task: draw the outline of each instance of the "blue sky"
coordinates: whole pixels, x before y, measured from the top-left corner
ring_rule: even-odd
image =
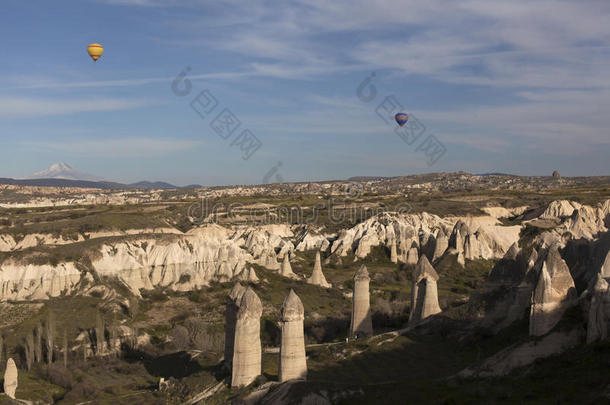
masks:
[[[300,1],[106,0],[50,1],[3,0],[0,21],[0,177],[23,177],[61,160],[82,171],[118,181],[162,180],[181,185],[195,183],[207,185],[260,183],[267,172],[281,161],[280,176],[288,181],[339,179],[357,175],[402,175],[435,171],[504,172],[547,175],[557,168],[564,175],[610,175],[610,4],[606,1],[410,1],[306,0]],[[430,167],[426,155],[417,149],[418,142],[408,146],[376,114],[376,107],[391,94],[412,114],[446,147],[445,155]],[[209,124],[223,108],[229,108],[242,124],[227,141],[213,131]],[[192,99],[206,88],[219,102],[211,116],[203,119],[188,106]],[[248,161],[231,142],[244,129],[249,129],[263,144]],[[193,92],[181,98],[171,91],[172,80],[188,65]],[[357,87],[373,72],[377,98],[367,103],[357,98]],[[97,64],[86,56],[86,45],[99,41],[106,50]]]

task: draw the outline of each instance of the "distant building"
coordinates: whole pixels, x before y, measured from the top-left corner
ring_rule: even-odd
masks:
[[[552,177],[555,179],[560,179],[561,177],[560,173],[558,173],[560,172],[556,170],[552,173]]]

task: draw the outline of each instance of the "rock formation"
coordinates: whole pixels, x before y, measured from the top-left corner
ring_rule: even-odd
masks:
[[[243,294],[240,301],[235,330],[234,351],[232,365],[232,375],[231,386],[233,387],[249,385],[262,371],[262,355],[260,335],[260,318],[262,314],[262,304],[259,298],[249,286]]]
[[[416,247],[412,247],[407,251],[406,262],[408,264],[416,264],[418,261],[418,257],[419,255],[418,250]]]
[[[283,259],[280,270],[280,274],[285,277],[294,279],[298,278],[297,276],[292,270],[288,254],[286,254]]]
[[[241,281],[253,283],[258,283],[259,281],[255,271],[252,267],[245,267],[245,265],[241,272],[240,271],[237,275],[236,273],[236,279]]]
[[[304,309],[301,301],[292,288],[289,294],[284,301],[280,314],[281,328],[281,343],[280,348],[279,371],[278,377],[280,382],[296,379],[305,379],[307,374],[306,356],[305,351],[303,322],[304,318]]]
[[[509,249],[501,260],[494,266],[490,272],[485,285],[485,290],[490,291],[498,289],[507,289],[517,285],[522,281],[525,274],[527,264],[524,261],[521,250],[515,242]]]
[[[441,257],[448,248],[449,238],[443,228],[441,227],[438,232],[435,239],[435,246],[434,251],[432,256],[432,260],[434,261]]]
[[[581,204],[573,201],[563,200],[555,200],[550,203],[539,217],[539,218],[544,219],[551,219],[567,217],[571,216],[574,212],[574,211],[579,209],[583,206]]]
[[[370,297],[369,286],[370,278],[366,266],[362,265],[358,271],[354,274],[354,284],[352,312],[350,331],[350,336],[359,335],[364,335],[369,336],[373,334],[372,322],[370,308]]]
[[[430,316],[442,312],[438,302],[437,282],[439,277],[425,255],[422,255],[413,271],[413,281],[411,305],[411,312],[409,318],[409,324],[414,324]]]
[[[575,304],[576,292],[575,285],[567,265],[561,257],[559,252],[557,246],[552,246],[549,250],[544,262],[534,291],[530,313],[530,335],[537,336],[542,336],[549,332],[559,321],[568,307]]]
[[[483,327],[492,327],[494,331],[500,330],[529,315],[532,295],[537,279],[534,268],[537,258],[536,249],[531,252],[529,260],[525,259],[523,252],[515,242],[501,260],[497,262],[490,272],[484,287],[482,298],[485,302],[485,315],[483,322]]]
[[[18,371],[15,363],[13,359],[9,358],[6,365],[6,369],[4,375],[4,391],[8,397],[15,400],[15,395],[18,384]]]
[[[231,290],[227,298],[225,312],[225,337],[224,364],[230,368],[232,363],[234,351],[235,337],[235,331],[237,319],[237,315],[239,310],[239,305],[246,289],[238,281]]]
[[[316,254],[314,266],[313,271],[311,277],[307,281],[308,284],[312,284],[320,286],[326,288],[330,288],[331,284],[327,282],[327,281],[322,271],[321,262],[320,252],[317,250]]]

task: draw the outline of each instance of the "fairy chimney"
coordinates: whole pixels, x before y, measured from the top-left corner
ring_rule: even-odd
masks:
[[[262,304],[259,298],[249,286],[245,291],[240,301],[235,330],[234,349],[232,368],[232,377],[231,386],[234,387],[248,385],[253,382],[255,378],[261,374],[262,368],[262,355],[260,335],[260,318],[262,314]]]
[[[422,255],[419,260],[413,272],[413,281],[411,305],[411,312],[409,318],[409,323],[416,323],[430,316],[442,312],[438,302],[437,283],[439,277],[425,255]]]
[[[4,391],[8,397],[15,400],[15,395],[18,384],[18,370],[14,361],[12,358],[9,358],[6,365],[6,369],[4,375]]]
[[[567,265],[560,255],[557,246],[554,246],[549,249],[546,259],[544,261],[532,298],[532,304],[530,310],[530,335],[535,336],[542,336],[549,332],[559,321],[567,308],[576,304],[576,292],[575,285]]]
[[[284,301],[280,314],[281,328],[281,338],[279,368],[279,382],[297,379],[305,379],[307,374],[307,370],[304,339],[304,330],[303,326],[304,314],[303,304],[292,288],[289,294]]]
[[[237,320],[237,315],[241,299],[246,289],[238,282],[237,282],[230,292],[227,298],[225,312],[225,344],[224,359],[225,365],[230,367],[233,359],[235,335],[235,328]]]
[[[326,288],[330,288],[331,284],[327,282],[327,281],[322,271],[320,253],[318,250],[316,253],[315,262],[313,270],[311,277],[307,281],[306,283],[320,286]]]
[[[285,277],[292,278],[297,278],[296,274],[294,273],[293,273],[290,262],[288,254],[285,254],[282,262],[280,270],[280,274]]]
[[[350,335],[372,335],[373,333],[372,323],[370,309],[370,297],[369,286],[370,278],[366,266],[363,264],[353,277],[354,282],[352,314],[350,331]]]

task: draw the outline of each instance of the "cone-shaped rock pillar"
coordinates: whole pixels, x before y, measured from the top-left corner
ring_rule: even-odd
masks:
[[[290,265],[289,255],[286,253],[284,256],[282,264],[281,263],[280,273],[282,276],[290,278],[297,278],[296,274],[292,272],[291,263]]]
[[[370,309],[370,297],[369,286],[370,278],[366,266],[362,265],[358,271],[354,274],[354,283],[353,300],[350,335],[365,335],[369,336],[373,334],[372,323]]]
[[[441,227],[436,235],[434,252],[433,253],[432,260],[434,261],[442,256],[447,249],[449,242],[449,238],[443,228]]]
[[[416,247],[412,247],[407,251],[406,262],[408,264],[416,264],[418,261],[418,254],[419,256],[418,250]]]
[[[230,292],[227,298],[225,312],[225,342],[224,361],[226,366],[230,367],[233,359],[235,335],[235,330],[240,301],[246,289],[238,281]]]
[[[576,289],[568,267],[564,260],[562,259],[556,246],[552,246],[549,250],[546,258],[542,266],[539,278],[534,291],[530,313],[530,335],[535,336],[541,336],[546,334],[558,323],[566,309],[576,303]]]
[[[4,391],[6,395],[12,399],[15,399],[15,395],[18,384],[18,370],[14,361],[12,358],[9,358],[6,365],[6,369],[4,375]]]
[[[409,318],[409,324],[416,323],[430,316],[442,312],[438,302],[437,283],[439,277],[425,255],[422,255],[419,260],[413,272],[413,281],[411,305],[411,312]]]
[[[390,261],[393,263],[398,263],[398,257],[397,253],[396,240],[394,239],[392,239],[390,246]]]
[[[311,277],[307,281],[307,283],[317,285],[326,288],[330,288],[331,284],[327,282],[327,281],[322,271],[320,253],[318,250],[316,253],[315,262],[313,270]]]
[[[262,355],[260,335],[260,318],[262,314],[262,304],[259,298],[249,286],[243,294],[239,306],[235,331],[235,340],[232,367],[232,377],[231,386],[235,387],[248,385],[253,382],[255,378],[261,374],[262,368]]]
[[[305,351],[303,322],[304,318],[304,309],[301,301],[292,289],[284,301],[281,311],[280,317],[281,325],[281,339],[279,369],[279,381],[282,382],[295,379],[305,379],[307,374],[306,356]]]

